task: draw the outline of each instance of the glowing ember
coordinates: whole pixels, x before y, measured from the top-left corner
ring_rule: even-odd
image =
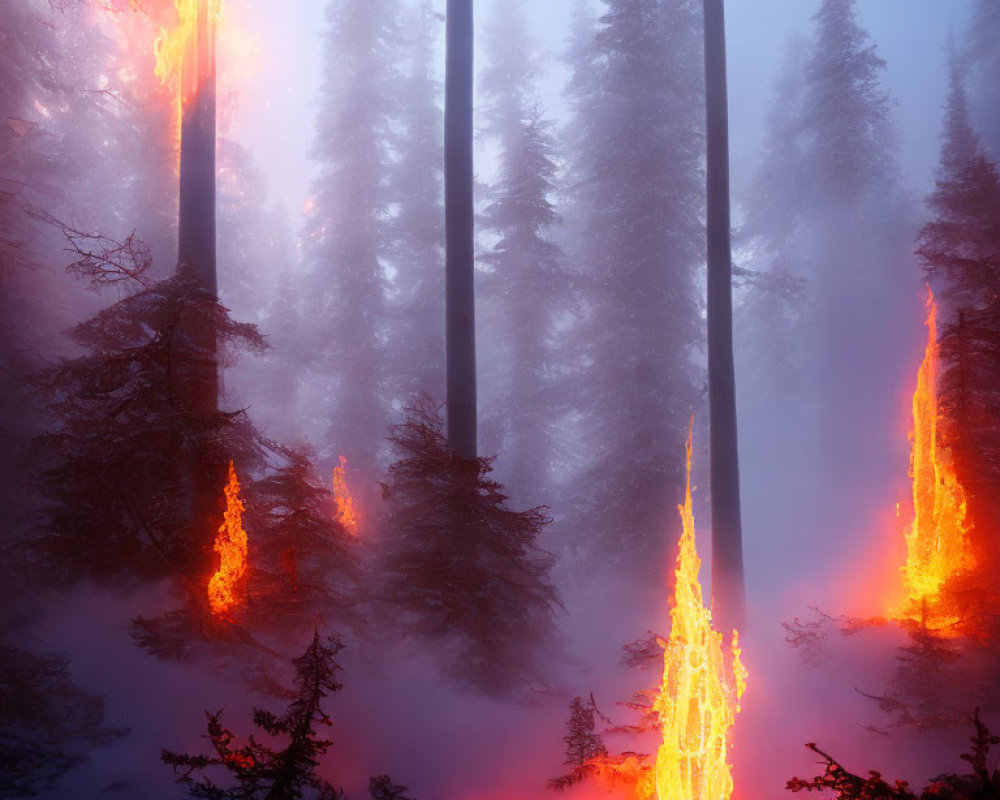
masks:
[[[239,497],[240,488],[232,460],[229,465],[229,473],[228,482],[225,488],[226,508],[224,521],[218,532],[214,547],[215,552],[220,555],[220,567],[209,581],[208,596],[212,612],[217,615],[228,615],[234,607],[240,604],[240,596],[247,568],[247,535],[242,526],[242,514],[245,508]]]
[[[683,528],[677,560],[670,635],[664,651],[664,666],[660,691],[654,706],[661,728],[661,740],[654,768],[646,780],[642,795],[660,800],[728,800],[734,790],[728,755],[731,743],[731,731],[747,679],[747,671],[742,663],[737,632],[733,632],[730,663],[728,668],[722,634],[712,629],[711,612],[704,604],[699,578],[701,562],[696,549],[690,478],[692,445],[690,433],[687,444],[687,485],[684,504],[679,507]]]
[[[913,519],[906,531],[907,558],[904,573],[906,596],[905,606],[897,613],[897,617],[916,621],[930,628],[944,629],[958,620],[939,609],[941,589],[950,578],[972,566],[969,548],[965,493],[957,477],[948,451],[938,446],[938,405],[937,390],[938,352],[935,303],[933,294],[928,287],[927,314],[928,341],[923,361],[918,372],[916,389],[913,398],[913,424],[910,475],[912,479]]]
[[[333,469],[333,489],[336,506],[336,518],[352,535],[357,535],[359,527],[360,515],[355,505],[355,500],[351,495],[346,482],[347,457],[339,455],[339,466]]]

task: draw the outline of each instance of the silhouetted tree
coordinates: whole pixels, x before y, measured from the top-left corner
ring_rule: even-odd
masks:
[[[50,788],[71,768],[89,758],[91,750],[127,733],[125,729],[106,725],[102,698],[84,692],[72,682],[68,662],[59,655],[38,655],[10,645],[0,645],[0,798],[30,797]]]
[[[255,326],[233,321],[223,307],[206,295],[184,270],[172,278],[148,285],[67,332],[84,354],[64,360],[37,376],[34,383],[50,418],[50,431],[36,438],[33,446],[40,472],[42,506],[32,544],[48,577],[61,584],[87,578],[105,585],[180,575],[199,583],[210,570],[214,533],[221,521],[222,484],[213,470],[204,474],[191,472],[190,464],[213,464],[236,459],[246,471],[256,466],[261,457],[259,436],[244,413],[200,409],[190,398],[201,390],[190,379],[216,363],[215,346],[205,349],[203,337],[190,335],[191,330],[210,330],[214,339],[228,346],[262,350],[265,345]],[[215,509],[208,520],[191,521],[191,504],[198,489],[212,493]],[[93,259],[82,258],[75,267],[84,270]]]
[[[382,583],[380,596],[407,631],[452,648],[446,670],[461,682],[497,694],[538,679],[540,651],[551,646],[555,631],[552,617],[559,602],[549,576],[553,560],[536,542],[547,520],[541,508],[518,512],[507,509],[502,486],[490,479],[492,458],[465,459],[447,444],[439,412],[429,400],[407,410],[406,421],[391,428],[390,440],[399,455],[390,467],[383,488],[390,505],[381,558]]]
[[[283,626],[312,620],[318,614],[343,621],[355,621],[359,576],[356,544],[352,536],[336,518],[336,509],[332,492],[316,479],[309,453],[300,448],[284,450],[285,464],[249,486],[246,526],[254,534],[250,541],[248,583],[250,587],[249,610],[251,617],[265,624],[277,621]]]
[[[409,789],[408,787],[395,784],[388,775],[382,774],[370,778],[369,785],[369,792],[371,800],[414,800],[405,794]]]
[[[980,560],[977,571],[990,574],[1000,555],[1000,505],[995,497],[1000,486],[1000,441],[995,424],[1000,412],[1000,300],[1000,174],[980,142],[971,122],[960,63],[952,52],[944,137],[935,189],[926,201],[935,216],[919,231],[916,251],[928,276],[943,298],[941,352],[945,367],[941,378],[942,432],[955,457],[956,468],[967,493],[973,526],[972,535]],[[980,587],[989,591],[990,580]]]
[[[871,770],[866,778],[853,773],[812,742],[806,746],[825,761],[824,774],[808,780],[792,778],[785,787],[792,792],[834,791],[836,800],[910,800],[940,798],[948,800],[994,800],[1000,796],[1000,770],[989,770],[988,759],[991,746],[1000,743],[1000,737],[993,736],[981,721],[977,710],[974,717],[975,733],[971,738],[972,748],[960,757],[972,767],[972,774],[962,775],[951,773],[940,775],[921,791],[915,793],[906,781],[897,780],[892,783],[887,782],[879,771]]]
[[[563,740],[566,746],[566,757],[564,763],[572,769],[567,775],[548,781],[549,788],[560,791],[587,779],[592,768],[590,765],[593,759],[607,756],[608,752],[600,735],[596,733],[596,709],[592,696],[588,703],[579,696],[574,698],[570,705],[570,715],[566,726],[567,732]]]
[[[1000,8],[990,0],[975,0],[972,6],[972,12],[966,40],[966,55],[970,69],[975,106],[972,112],[994,161],[1000,159],[1000,92],[1000,56],[996,44],[1000,37]]]
[[[284,741],[285,747],[259,742],[252,735],[244,746],[235,745],[235,734],[223,725],[220,712],[206,713],[208,736],[215,753],[208,756],[179,754],[163,749],[161,756],[163,762],[173,768],[178,781],[189,786],[192,797],[208,800],[299,800],[308,797],[318,800],[333,800],[344,795],[316,773],[319,758],[326,753],[333,741],[321,737],[320,730],[333,725],[321,704],[328,695],[343,688],[337,679],[341,668],[336,659],[343,645],[335,639],[322,640],[317,631],[305,653],[292,662],[296,670],[296,690],[292,702],[281,716],[262,709],[254,709],[254,724],[270,737]],[[212,767],[219,767],[227,772],[232,788],[223,788],[201,773]]]

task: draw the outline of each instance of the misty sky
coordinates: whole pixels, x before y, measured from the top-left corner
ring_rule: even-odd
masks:
[[[285,204],[298,227],[298,213],[308,195],[313,166],[307,155],[314,131],[313,120],[321,73],[321,36],[326,0],[296,0],[292,13],[286,0],[229,0],[230,18],[260,41],[261,57],[255,65],[255,90],[252,95],[244,88],[232,135],[251,150],[267,179],[271,200]],[[945,91],[944,50],[949,32],[964,33],[968,11],[967,0],[858,0],[860,17],[888,66],[885,80],[894,102],[894,116],[900,141],[902,165],[909,183],[923,195],[937,162],[941,114]],[[727,6],[733,170],[736,189],[755,167],[762,133],[762,120],[771,96],[771,82],[787,40],[796,33],[807,33],[819,0],[730,0]],[[566,75],[560,59],[573,5],[581,0],[537,0],[526,4],[539,42],[549,57],[550,73],[542,89],[546,113],[559,117],[562,113],[561,87]],[[481,28],[492,13],[496,3],[479,1],[477,25]],[[445,0],[436,0],[443,10]]]

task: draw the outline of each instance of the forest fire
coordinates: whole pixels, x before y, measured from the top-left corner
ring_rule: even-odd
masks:
[[[683,526],[678,552],[673,603],[671,610],[671,632],[664,651],[664,664],[661,687],[654,706],[661,728],[661,740],[654,768],[643,789],[643,796],[660,800],[728,800],[734,790],[728,757],[731,740],[731,731],[749,675],[742,662],[737,631],[732,631],[731,660],[727,668],[723,634],[712,629],[711,610],[705,606],[699,576],[701,561],[696,548],[690,479],[692,443],[690,433],[686,448],[687,482],[684,503],[679,509]]]
[[[353,497],[350,492],[346,478],[347,458],[343,455],[339,455],[339,466],[334,468],[332,481],[336,510],[335,518],[353,535],[357,535],[359,530],[360,516]]]
[[[178,111],[196,94],[203,78],[204,69],[214,69],[214,54],[213,50],[214,34],[220,20],[222,11],[222,0],[173,0],[178,20],[172,29],[161,28],[154,45],[156,62],[155,73],[164,85],[176,94]],[[201,42],[198,37],[203,23],[209,32],[208,42]],[[201,15],[205,17],[204,24],[200,19]]]
[[[209,581],[208,594],[211,609],[214,614],[228,616],[233,608],[241,604],[240,591],[247,569],[247,535],[242,526],[242,514],[245,508],[239,496],[240,487],[233,463],[230,460],[228,482],[225,488],[226,507],[224,523],[220,526],[214,547],[215,552],[220,556],[219,568]]]
[[[933,294],[928,287],[927,314],[928,341],[923,361],[918,372],[916,389],[913,398],[913,424],[910,475],[912,479],[913,518],[906,532],[907,557],[904,572],[906,595],[903,607],[896,612],[896,618],[917,622],[927,628],[941,630],[953,625],[958,619],[941,608],[941,591],[949,579],[972,566],[966,517],[967,504],[964,490],[956,475],[949,451],[939,446],[938,433],[939,416],[937,388],[939,353],[936,318],[937,309]]]

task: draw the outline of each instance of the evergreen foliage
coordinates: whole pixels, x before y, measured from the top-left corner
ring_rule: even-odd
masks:
[[[316,479],[309,452],[300,448],[284,450],[286,463],[254,483],[248,492],[247,529],[253,531],[248,559],[249,565],[249,616],[265,623],[279,621],[284,626],[313,619],[317,613],[343,621],[358,621],[353,607],[357,600],[359,574],[356,544],[351,535],[337,519],[332,492]]]
[[[89,758],[91,750],[125,734],[127,730],[105,725],[103,699],[86,693],[72,682],[67,661],[59,655],[39,655],[4,643],[0,648],[0,798],[30,797],[52,787],[68,770]]]
[[[191,336],[191,330],[210,330],[221,344],[263,350],[264,341],[254,326],[233,321],[222,306],[197,289],[191,277],[183,272],[170,279],[151,284],[67,332],[84,354],[61,362],[36,377],[37,390],[52,420],[52,429],[34,440],[34,453],[40,467],[42,506],[33,545],[50,577],[61,583],[87,578],[106,584],[183,575],[193,579],[207,571],[212,544],[189,518],[189,506],[200,482],[223,486],[214,470],[199,472],[197,467],[237,460],[247,470],[261,458],[258,436],[244,413],[202,410],[191,400],[199,394],[198,376],[215,369],[215,348],[204,349],[202,336]]]
[[[521,9],[505,6],[493,22],[486,53],[490,62],[481,79],[488,123],[485,133],[499,147],[499,176],[488,192],[489,201],[481,216],[479,227],[497,237],[491,249],[479,259],[491,269],[480,278],[483,330],[493,359],[483,371],[484,429],[492,428],[502,457],[500,464],[508,487],[517,501],[533,505],[552,495],[553,472],[557,459],[557,423],[566,412],[565,403],[556,400],[555,393],[559,358],[557,324],[568,308],[567,273],[561,249],[553,241],[553,232],[560,221],[551,198],[556,189],[555,143],[533,97],[537,68],[527,51],[531,47]],[[547,415],[522,413],[524,408],[548,408]],[[523,43],[518,47],[509,46],[514,41]]]
[[[379,597],[397,613],[404,628],[421,638],[442,643],[449,649],[447,671],[460,682],[490,693],[504,693],[538,680],[540,650],[551,646],[555,633],[553,616],[559,602],[549,576],[554,559],[538,547],[537,540],[547,519],[542,508],[514,512],[507,508],[503,487],[491,478],[492,458],[463,459],[447,445],[439,412],[428,399],[408,409],[405,421],[391,428],[390,438],[398,457],[390,467],[383,488],[389,503],[387,526],[380,563],[383,580]]]
[[[678,459],[697,392],[691,353],[703,340],[695,275],[704,258],[702,147],[703,143],[703,65],[701,39],[701,4],[690,0],[604,0],[604,13],[595,29],[578,24],[573,48],[569,89],[572,117],[567,129],[570,193],[566,211],[569,262],[584,299],[579,322],[566,334],[573,343],[574,374],[563,383],[573,405],[568,437],[577,437],[583,458],[574,481],[575,525],[587,531],[587,542],[605,567],[620,559],[639,569],[661,563],[666,547],[659,526],[680,494],[682,465]]]
[[[961,775],[950,773],[939,776],[921,791],[915,792],[906,781],[897,780],[891,783],[885,780],[879,771],[871,770],[866,778],[853,773],[813,743],[806,744],[808,748],[825,760],[824,774],[811,779],[791,778],[785,787],[792,792],[833,792],[836,800],[931,800],[994,800],[1000,796],[1000,770],[989,770],[988,759],[991,746],[1000,743],[1000,737],[993,736],[982,722],[977,708],[974,718],[975,732],[971,738],[971,750],[960,757],[972,767],[972,774]]]
[[[553,790],[562,791],[587,779],[592,771],[592,760],[600,758],[606,758],[609,754],[600,735],[596,733],[596,709],[592,696],[588,703],[577,695],[570,704],[570,714],[566,726],[566,734],[563,739],[566,746],[566,756],[564,764],[570,768],[569,774],[548,781],[548,787]]]
[[[308,212],[304,257],[307,274],[303,281],[305,333],[311,360],[305,365],[316,377],[302,404],[313,415],[305,428],[316,440],[337,442],[341,452],[365,473],[373,474],[378,460],[378,446],[387,418],[384,394],[387,367],[384,336],[387,278],[385,270],[390,247],[389,204],[397,199],[389,189],[389,166],[395,138],[394,79],[399,43],[399,0],[331,0],[326,9],[323,76],[315,139],[311,154],[319,167]]]
[[[306,651],[292,662],[296,671],[296,690],[291,703],[282,715],[254,708],[254,724],[271,739],[284,741],[284,746],[261,742],[251,736],[245,745],[236,744],[236,735],[222,723],[222,711],[214,713],[206,712],[208,737],[215,752],[209,756],[180,754],[163,749],[161,756],[164,763],[172,767],[178,781],[187,785],[192,797],[207,800],[301,800],[305,798],[332,800],[343,797],[342,793],[316,774],[319,758],[327,752],[333,741],[321,737],[321,730],[333,725],[321,704],[328,695],[343,688],[337,679],[341,668],[336,659],[343,645],[333,637],[323,641],[317,631]],[[224,788],[202,773],[211,767],[220,767],[228,773],[229,788]]]
[[[369,792],[371,800],[414,800],[406,795],[408,787],[395,784],[388,775],[382,774],[371,777],[369,783]]]

